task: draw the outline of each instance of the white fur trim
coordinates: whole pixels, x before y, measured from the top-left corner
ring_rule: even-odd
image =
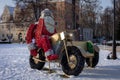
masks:
[[[35,22],[35,24],[38,24],[38,22]]]
[[[45,54],[46,57],[50,55],[50,51],[46,51]]]
[[[53,50],[49,49],[49,50],[45,52],[45,56],[49,56],[49,55],[53,54]]]
[[[33,43],[35,43],[35,39],[33,37],[32,42]]]
[[[41,14],[40,18],[44,18],[46,16],[52,16],[50,17],[54,18],[53,15],[53,13],[47,8],[45,9],[42,11],[41,10]]]
[[[36,47],[34,43],[31,43],[27,45],[29,50],[37,49],[36,48]]]
[[[44,14],[41,14],[40,18],[44,18]]]

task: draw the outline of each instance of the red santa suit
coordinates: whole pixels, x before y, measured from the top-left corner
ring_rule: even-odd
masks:
[[[28,50],[29,49],[32,56],[36,56],[37,54],[35,53],[37,53],[34,39],[35,37],[35,30],[37,25],[33,24],[31,24],[28,29],[26,37],[26,42],[28,46]]]
[[[28,31],[29,36],[31,33],[31,37],[30,35],[29,40],[27,37],[28,42],[27,40],[28,47],[31,53],[31,55],[36,56],[37,54],[37,48],[36,50],[35,45],[39,48],[42,48],[44,50],[45,54],[45,56],[46,56],[48,60],[53,60],[58,58],[59,57],[55,54],[53,54],[53,52],[49,38],[49,37],[55,33],[56,33],[55,27],[54,25],[54,21],[52,17],[51,12],[47,9],[45,9],[45,10],[41,12],[41,16],[39,20],[37,25],[31,25]],[[31,40],[35,40],[35,42],[33,41]],[[33,31],[30,30],[34,29],[33,30]]]

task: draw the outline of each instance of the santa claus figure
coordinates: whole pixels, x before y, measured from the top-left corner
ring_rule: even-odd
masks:
[[[44,50],[45,56],[47,60],[54,60],[58,58],[58,55],[53,52],[49,38],[50,38],[50,36],[54,34],[55,32],[56,34],[55,23],[53,17],[53,16],[52,12],[48,9],[46,9],[42,11],[41,14],[40,19],[39,17],[38,23],[35,24],[31,24],[29,27],[28,31],[27,32],[26,41],[28,45],[29,51],[30,49],[30,54],[34,57],[36,57],[38,53],[37,54],[37,49],[40,48],[42,48]]]

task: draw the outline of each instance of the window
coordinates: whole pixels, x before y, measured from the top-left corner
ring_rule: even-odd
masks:
[[[4,26],[2,26],[2,29],[4,29]]]
[[[5,37],[4,33],[3,35],[2,33],[2,37]]]
[[[76,20],[79,20],[79,16],[77,14],[76,16]]]
[[[57,25],[57,22],[55,22],[55,25]]]
[[[5,20],[5,17],[2,18]]]

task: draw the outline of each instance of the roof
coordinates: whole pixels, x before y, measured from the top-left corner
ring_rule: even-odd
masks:
[[[7,6],[11,16],[12,14],[13,16],[14,8],[16,7]]]

